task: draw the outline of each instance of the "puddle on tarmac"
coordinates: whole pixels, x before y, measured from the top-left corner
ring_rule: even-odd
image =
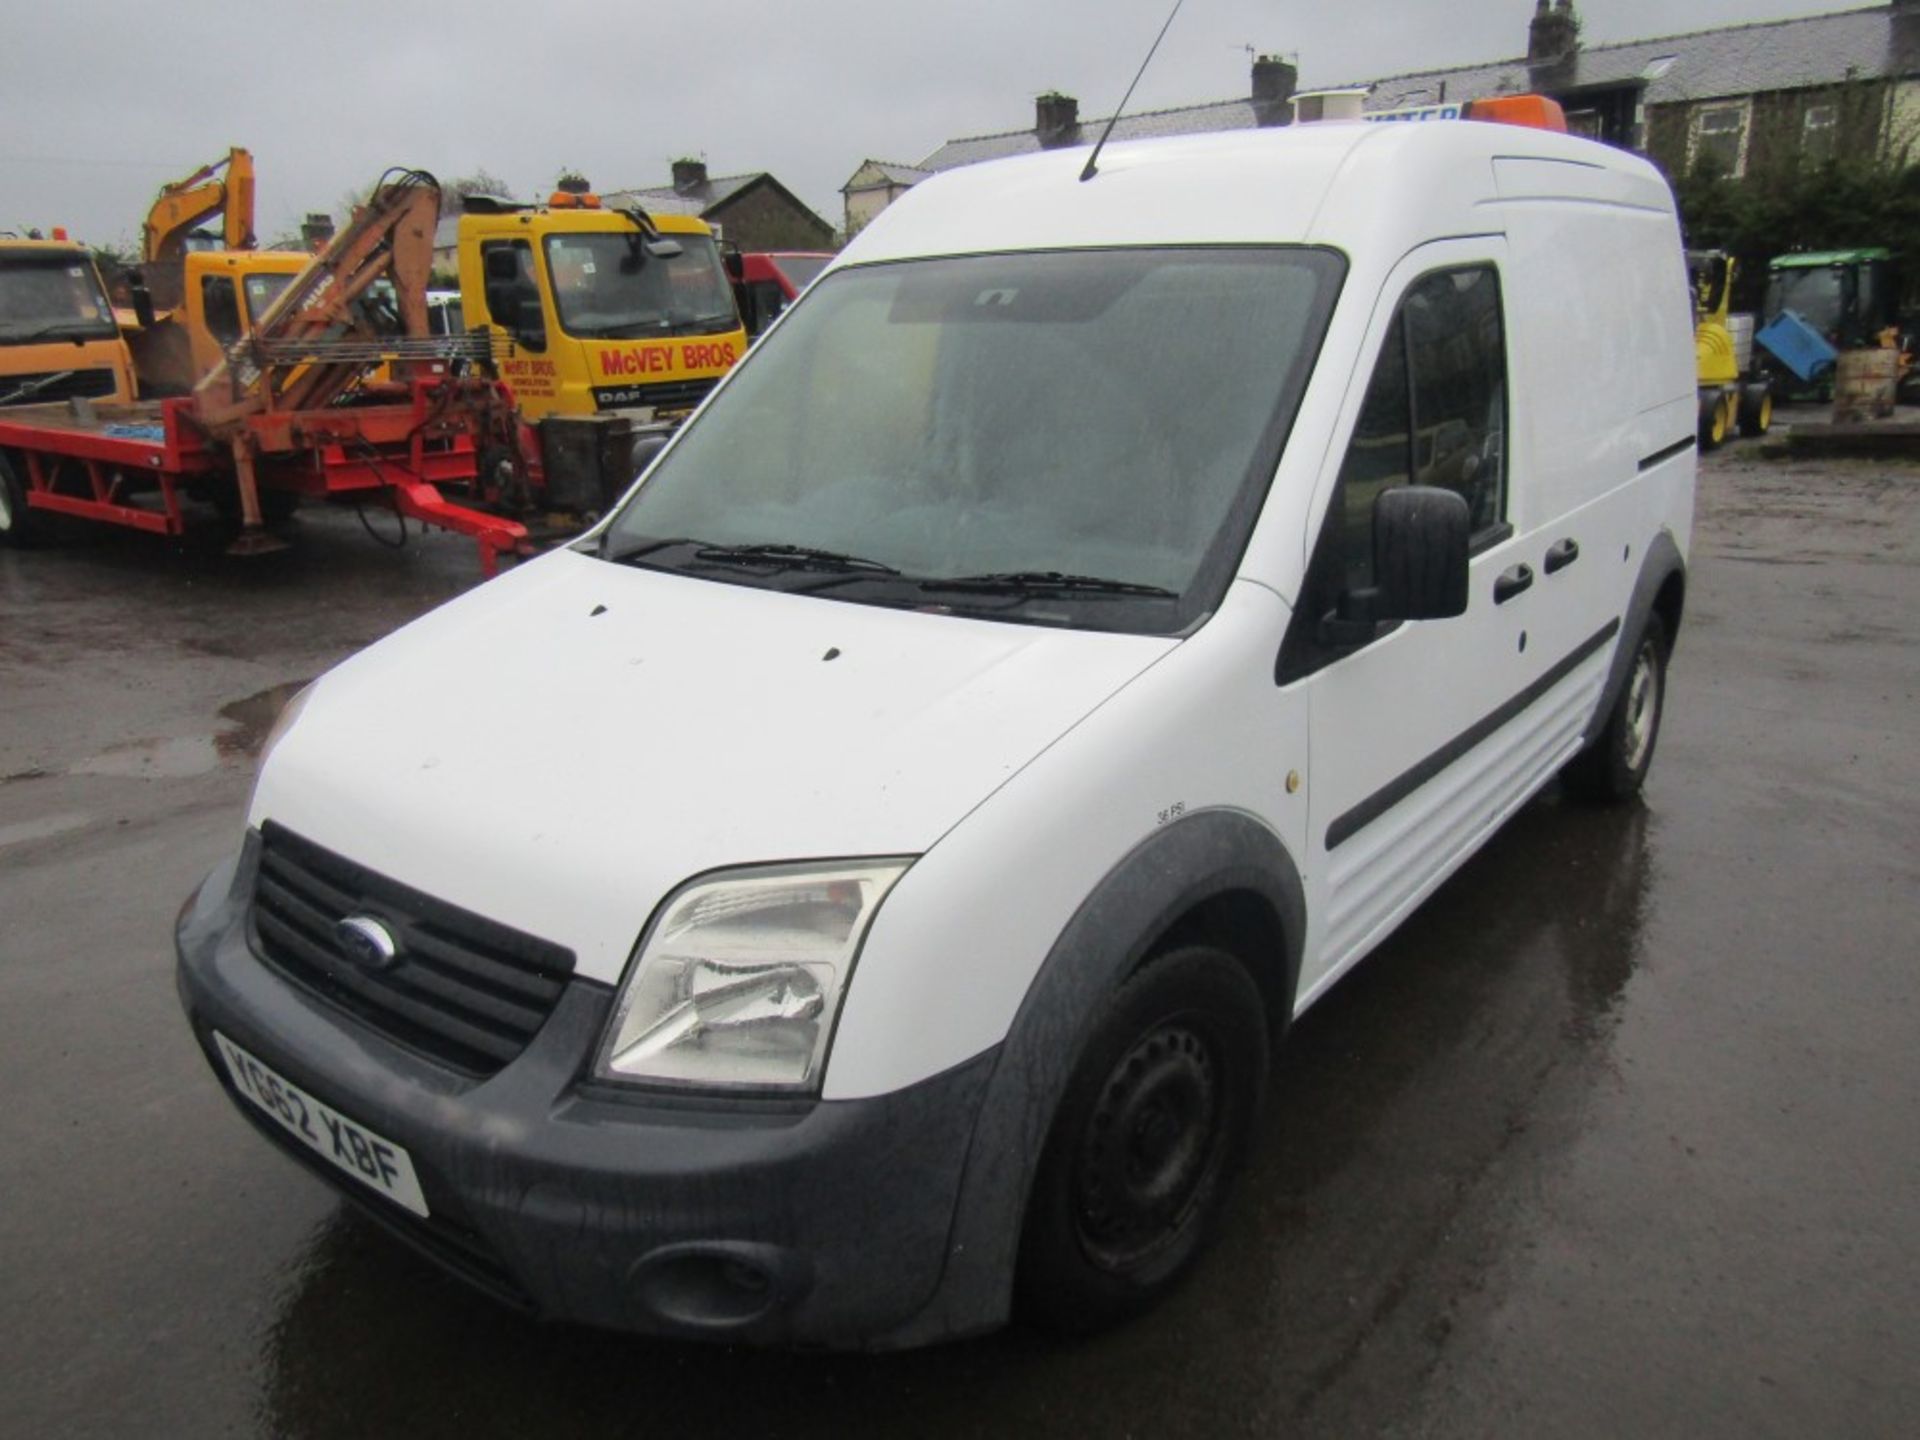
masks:
[[[257,755],[274,723],[293,696],[310,682],[302,679],[282,683],[222,707],[219,714],[232,727],[215,735],[213,743],[222,757],[253,757]]]
[[[224,762],[243,761],[257,755],[286,702],[308,682],[298,680],[285,682],[223,706],[219,712],[224,728],[211,735],[138,740],[117,745],[68,768],[67,774],[150,780],[188,778],[211,773]]]

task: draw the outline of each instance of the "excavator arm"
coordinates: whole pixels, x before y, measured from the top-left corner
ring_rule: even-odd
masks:
[[[175,261],[185,254],[188,233],[214,215],[222,215],[224,249],[254,249],[254,166],[249,150],[234,146],[225,158],[207,165],[186,178],[163,186],[149,211],[144,227],[143,260],[149,264]]]

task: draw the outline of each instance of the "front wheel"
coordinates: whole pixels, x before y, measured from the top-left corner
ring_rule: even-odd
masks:
[[[1149,962],[1115,992],[1098,1018],[1076,1062],[1048,1134],[1026,1213],[1016,1277],[1018,1309],[1028,1318],[1055,1330],[1088,1333],[1148,1308],[1174,1286],[1200,1252],[1244,1158],[1268,1072],[1268,1036],[1262,995],[1243,965],[1221,950],[1197,946],[1173,950]]]
[[[20,477],[17,461],[9,455],[0,452],[0,546],[24,547],[32,542],[34,517],[28,506],[25,484]]]
[[[1771,388],[1766,382],[1755,382],[1744,386],[1741,393],[1739,422],[1742,435],[1755,438],[1765,436],[1770,429],[1773,407]]]
[[[1639,793],[1651,762],[1663,712],[1670,641],[1660,616],[1650,613],[1640,635],[1629,676],[1597,739],[1564,767],[1563,778],[1570,790],[1585,799],[1618,802]]]

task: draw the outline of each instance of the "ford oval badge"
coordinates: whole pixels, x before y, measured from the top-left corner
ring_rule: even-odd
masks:
[[[342,920],[334,927],[335,938],[353,961],[366,969],[383,969],[393,964],[399,954],[399,945],[391,930],[382,922],[369,916],[353,915]]]

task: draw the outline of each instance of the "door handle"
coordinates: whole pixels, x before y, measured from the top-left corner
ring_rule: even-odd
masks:
[[[1531,567],[1525,564],[1519,564],[1497,576],[1494,587],[1493,596],[1495,604],[1502,604],[1531,587],[1534,579],[1534,573]]]
[[[1544,570],[1548,576],[1570,565],[1579,557],[1580,551],[1577,541],[1569,537],[1561,540],[1549,548],[1544,558]]]

